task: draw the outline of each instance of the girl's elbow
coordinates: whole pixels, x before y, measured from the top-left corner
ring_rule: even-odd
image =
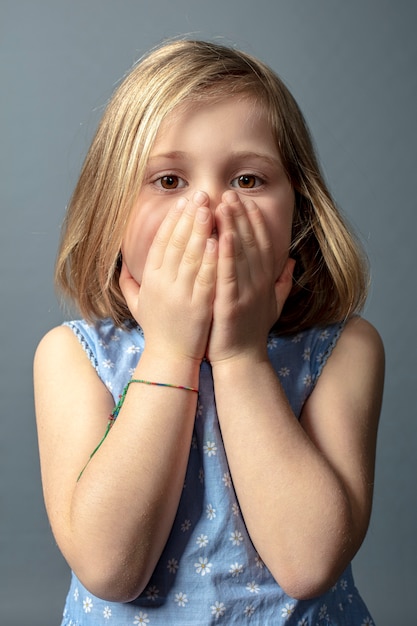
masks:
[[[111,564],[85,568],[74,569],[74,573],[86,589],[95,596],[103,600],[110,602],[127,603],[137,598],[144,590],[149,580],[150,576],[148,572],[143,571],[127,566],[116,566]]]
[[[278,582],[285,593],[292,598],[298,600],[309,600],[325,593],[336,583],[338,576],[321,576],[314,573],[308,576],[304,573],[297,576],[292,576],[285,579],[281,578]]]
[[[287,559],[284,566],[281,560],[274,569],[274,565],[270,566],[270,570],[276,581],[287,595],[297,600],[308,600],[319,596],[326,592],[333,587],[348,565],[350,559],[345,549],[329,553],[323,550],[315,551],[315,550],[295,556],[294,554]]]

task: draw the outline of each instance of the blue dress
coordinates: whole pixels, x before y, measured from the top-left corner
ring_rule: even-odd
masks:
[[[258,555],[249,537],[240,511],[224,449],[215,406],[210,364],[204,361],[201,366],[198,403],[189,460],[183,492],[170,536],[150,581],[141,595],[130,603],[113,603],[97,598],[86,589],[73,574],[61,626],[141,626],[205,626],[212,625],[243,626],[372,626],[373,621],[354,584],[350,565],[331,589],[313,600],[298,601],[286,595],[274,579]],[[287,337],[270,336],[268,344],[269,356],[297,418],[343,329],[342,324],[315,328]],[[132,375],[144,346],[142,330],[135,326],[128,330],[117,329],[112,322],[105,320],[93,326],[81,320],[66,323],[77,336],[99,376],[111,392],[116,403],[124,387]]]

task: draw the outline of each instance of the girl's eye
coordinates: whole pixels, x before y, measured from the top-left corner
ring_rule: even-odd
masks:
[[[252,189],[261,186],[263,183],[262,179],[252,174],[245,174],[240,176],[232,181],[232,187],[237,187],[243,189]]]
[[[169,174],[161,177],[155,180],[154,184],[158,187],[165,190],[173,190],[185,187],[185,181],[178,176],[173,174]]]

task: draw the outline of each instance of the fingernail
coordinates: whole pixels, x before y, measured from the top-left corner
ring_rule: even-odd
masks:
[[[187,205],[188,202],[186,198],[184,197],[180,197],[182,198],[179,198],[176,204],[177,209],[182,210],[184,210]]]
[[[193,201],[197,204],[202,204],[206,202],[208,197],[206,193],[202,191],[198,191],[194,193],[193,197]]]
[[[232,190],[228,190],[223,194],[223,198],[224,202],[229,203],[234,203],[239,201],[239,196],[236,192]]]
[[[257,206],[253,200],[249,199],[244,202],[244,206],[245,206],[247,212],[252,212],[256,210],[257,208]]]

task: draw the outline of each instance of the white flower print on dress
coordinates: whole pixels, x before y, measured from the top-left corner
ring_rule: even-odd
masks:
[[[231,533],[230,534],[230,540],[232,543],[232,544],[237,546],[241,544],[243,541],[243,536],[241,532],[237,530],[236,530]]]
[[[255,594],[259,593],[260,589],[259,585],[254,581],[252,581],[246,585],[246,589],[251,593],[255,593]]]
[[[195,563],[194,566],[196,568],[196,572],[197,574],[201,574],[203,577],[206,573],[210,573],[212,565],[213,564],[208,562],[208,558],[199,557],[198,563]]]
[[[242,572],[243,574],[243,564],[239,564],[236,562],[230,566],[229,573],[233,574],[232,575],[232,577],[238,577]]]
[[[79,598],[79,589],[77,588],[75,588],[73,595],[75,601],[77,602]]]
[[[259,555],[258,553],[255,557],[255,561],[256,567],[260,568],[258,569],[262,569],[266,566],[265,565],[263,561]]]
[[[128,354],[132,354],[139,353],[141,350],[141,348],[137,346],[133,345],[131,345],[126,349],[126,353]]]
[[[322,620],[327,618],[328,617],[327,606],[326,604],[323,604],[320,609],[319,614],[319,619]]]
[[[183,533],[184,533],[188,531],[191,527],[191,522],[189,519],[185,519],[181,526],[181,529]]]
[[[215,442],[207,441],[205,445],[203,447],[204,453],[209,457],[216,455],[217,451],[217,447]]]
[[[303,378],[303,382],[306,387],[310,387],[312,383],[312,376],[309,374]]]
[[[244,614],[245,616],[250,617],[255,613],[255,607],[252,605],[248,605],[245,607]]]
[[[143,624],[147,624],[151,622],[150,621],[148,618],[148,614],[141,611],[138,615],[135,615],[135,619],[134,619],[133,623],[135,626],[139,626]]]
[[[326,329],[320,333],[319,338],[321,341],[325,341],[329,336],[329,331]]]
[[[374,626],[374,622],[373,621],[370,617],[371,616],[367,616],[362,623],[361,626]]]
[[[225,486],[226,487],[231,489],[232,483],[231,477],[229,472],[223,474],[223,479],[222,479]]]
[[[303,618],[298,622],[297,626],[308,626],[308,622],[307,618]]]
[[[146,595],[149,600],[155,601],[159,596],[159,589],[155,586],[150,586],[146,591]]]
[[[277,346],[278,342],[276,338],[271,336],[268,338],[267,345],[267,349],[273,349]]]
[[[289,376],[290,374],[290,369],[287,367],[283,367],[279,369],[278,374],[281,377],[285,378]]]
[[[176,594],[174,600],[177,605],[181,607],[185,607],[185,606],[188,601],[187,595],[185,593],[181,592],[180,592]]]
[[[103,367],[107,369],[111,369],[114,368],[114,363],[110,360],[112,359],[105,359],[103,362]]]
[[[168,571],[172,574],[176,574],[177,571],[179,567],[178,559],[173,558],[169,560],[167,566]]]
[[[205,547],[208,545],[208,536],[203,534],[202,534],[197,538],[196,542],[197,544],[200,548]]]
[[[216,601],[214,605],[211,606],[212,615],[214,615],[216,620],[220,617],[223,616],[226,610],[224,603]]]
[[[239,505],[236,503],[235,502],[232,506],[232,512],[234,516],[238,516],[240,512]]]
[[[106,619],[110,619],[111,615],[112,617],[112,612],[110,608],[111,607],[105,606],[103,610],[103,617]]]
[[[284,607],[280,610],[282,611],[281,616],[286,618],[291,616],[293,613],[295,609],[295,605],[287,603],[286,603]]]
[[[93,607],[93,603],[91,598],[87,596],[83,601],[83,609],[85,613],[90,613]]]
[[[302,357],[304,361],[309,361],[310,359],[311,353],[311,349],[309,347],[304,350]]]
[[[216,510],[217,509],[213,508],[212,504],[208,504],[206,508],[206,511],[207,519],[212,520],[216,517]]]

